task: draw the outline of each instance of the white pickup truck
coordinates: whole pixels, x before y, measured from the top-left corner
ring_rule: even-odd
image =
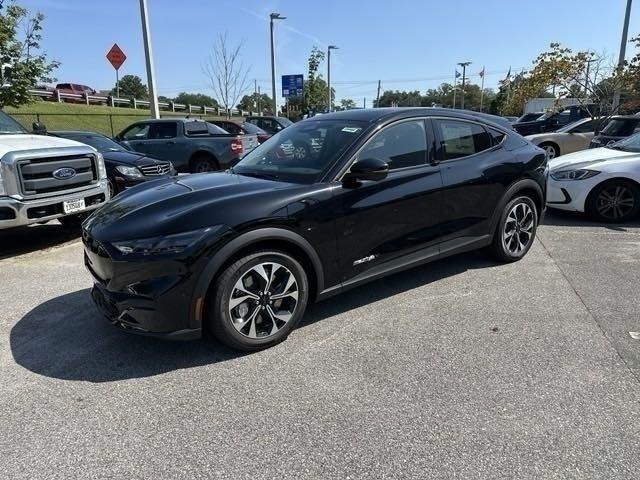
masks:
[[[29,134],[21,125],[0,110],[0,230],[15,227],[57,219],[65,226],[77,226],[89,211],[96,209],[109,199],[106,171],[102,155],[88,145],[65,139],[50,136]]]

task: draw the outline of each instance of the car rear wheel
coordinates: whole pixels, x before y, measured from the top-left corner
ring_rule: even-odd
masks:
[[[527,196],[518,196],[509,201],[504,208],[490,248],[492,255],[498,260],[504,262],[512,262],[517,261],[524,257],[531,247],[534,240],[538,222],[538,216],[536,206],[532,199]]]
[[[540,144],[540,148],[542,148],[547,153],[548,159],[552,159],[555,158],[560,155],[559,147],[556,145],[552,143],[544,143]]]
[[[590,216],[596,220],[609,223],[616,222],[625,222],[631,219],[637,215],[640,209],[640,191],[638,187],[631,182],[623,180],[615,180],[597,185],[588,197],[587,204],[587,211]]]
[[[215,160],[211,157],[205,155],[201,155],[194,158],[191,163],[191,173],[205,173],[220,170]]]
[[[207,322],[212,333],[221,342],[235,349],[246,351],[253,351],[270,347],[284,340],[295,327],[303,316],[308,300],[308,279],[305,271],[298,261],[285,252],[275,251],[260,251],[246,255],[226,268],[215,284],[207,306]]]

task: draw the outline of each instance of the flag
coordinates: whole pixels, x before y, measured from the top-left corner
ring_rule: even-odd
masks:
[[[479,72],[479,76],[483,79],[485,74],[485,68],[483,65],[483,69]]]
[[[500,85],[503,86],[508,86],[511,82],[511,66],[506,76],[503,80],[500,81]]]
[[[455,73],[455,78],[459,78],[461,75],[457,70],[456,68]]]

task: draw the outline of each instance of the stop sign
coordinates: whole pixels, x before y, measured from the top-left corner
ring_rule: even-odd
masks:
[[[106,57],[115,69],[118,70],[122,65],[125,61],[127,57],[117,44],[114,44],[107,54]]]

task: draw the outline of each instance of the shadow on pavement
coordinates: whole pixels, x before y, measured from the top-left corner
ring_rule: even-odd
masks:
[[[170,371],[221,362],[239,357],[245,354],[231,350],[206,337],[201,340],[186,342],[173,342],[129,334],[116,329],[106,322],[91,302],[89,289],[83,289],[44,302],[25,315],[12,329],[10,335],[10,345],[14,359],[20,365],[37,374],[60,379],[96,382],[106,382],[157,375]],[[481,253],[469,253],[416,268],[376,281],[310,307],[300,328],[363,305],[392,296],[471,269],[487,267],[495,265]]]
[[[80,228],[64,228],[56,221],[45,224],[14,228],[0,231],[0,259],[7,258],[45,249],[54,247],[70,241],[79,238],[81,234]]]
[[[542,224],[548,226],[584,227],[597,227],[620,232],[625,232],[630,228],[640,228],[640,217],[626,223],[606,223],[594,221],[584,214],[576,212],[570,212],[559,210],[547,209]]]

